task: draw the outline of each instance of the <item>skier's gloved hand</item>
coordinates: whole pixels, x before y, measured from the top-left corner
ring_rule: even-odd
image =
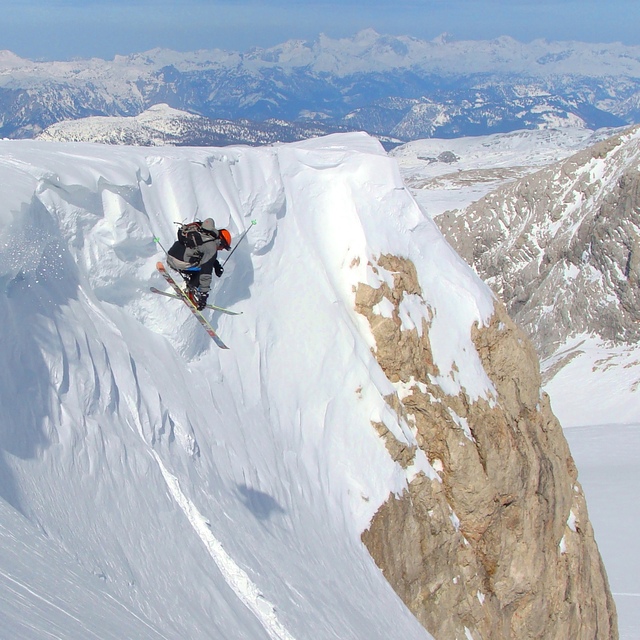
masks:
[[[221,277],[224,273],[224,269],[222,265],[218,262],[217,261],[214,265],[214,270],[217,277]]]

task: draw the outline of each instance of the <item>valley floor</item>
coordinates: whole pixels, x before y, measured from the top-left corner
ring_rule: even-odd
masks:
[[[587,498],[590,518],[594,528],[597,542],[605,564],[618,611],[620,640],[637,640],[640,636],[640,547],[637,542],[637,533],[640,526],[640,504],[637,499],[637,487],[640,483],[640,424],[614,424],[607,425],[565,428],[565,433],[579,471],[579,478]]]

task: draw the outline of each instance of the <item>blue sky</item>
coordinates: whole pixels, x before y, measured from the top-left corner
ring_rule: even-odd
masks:
[[[622,42],[626,44],[640,44],[640,0],[391,0],[343,0],[339,1],[281,0],[0,0],[0,47],[32,59],[63,59],[94,56],[110,59],[116,54],[126,54],[162,47],[185,51],[216,48],[244,51],[254,46],[270,46],[291,38],[313,39],[321,32],[333,37],[346,37],[370,26],[381,33],[406,34],[429,40],[446,31],[457,39],[489,39],[507,34],[526,43],[540,37],[552,40],[581,40],[591,42]]]

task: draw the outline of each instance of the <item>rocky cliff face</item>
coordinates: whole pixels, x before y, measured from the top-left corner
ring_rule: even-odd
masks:
[[[541,357],[548,357],[571,335],[590,333],[617,343],[636,343],[640,338],[640,154],[640,128],[636,127],[602,142],[563,161],[490,194],[471,206],[461,215],[445,214],[436,221],[451,244],[506,303],[510,315],[530,335]]]
[[[433,359],[426,320],[422,331],[402,329],[398,308],[404,296],[423,294],[412,262],[384,254],[376,264],[394,275],[394,287],[360,284],[356,293],[356,309],[368,319],[376,341],[376,357],[389,379],[409,386],[409,393],[390,396],[387,402],[412,425],[417,446],[400,442],[380,424],[376,426],[391,456],[404,468],[412,464],[418,446],[425,454],[439,477],[432,479],[419,472],[402,495],[392,495],[378,511],[362,539],[389,581],[421,622],[439,640],[463,638],[563,638],[588,639],[618,638],[616,613],[573,462],[560,426],[552,413],[546,396],[541,395],[539,366],[535,350],[498,302],[490,326],[474,329],[474,343],[495,390],[494,398],[472,400],[463,392],[456,396],[447,395],[433,382],[439,373]],[[374,310],[384,297],[396,308],[391,317],[377,315]]]

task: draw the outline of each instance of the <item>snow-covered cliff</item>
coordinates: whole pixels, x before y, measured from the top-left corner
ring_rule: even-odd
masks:
[[[1,320],[0,425],[0,611],[7,637],[38,638],[53,626],[66,638],[348,638],[429,637],[396,592],[436,636],[443,627],[478,638],[497,621],[505,631],[529,628],[541,609],[557,611],[557,630],[571,629],[586,638],[595,619],[603,637],[615,637],[615,615],[568,450],[540,392],[536,359],[486,287],[457,256],[404,188],[397,166],[366,134],[352,134],[269,148],[144,149],[20,141],[0,141],[0,316]],[[216,303],[244,312],[236,317],[212,315],[212,322],[232,349],[221,352],[180,303],[148,292],[149,285],[163,286],[153,265],[161,257],[155,236],[167,247],[175,235],[174,221],[210,216],[237,236],[256,220],[245,241],[235,252],[214,292]],[[423,538],[446,546],[443,578],[456,577],[457,588],[413,599],[414,589],[427,589],[423,574],[412,577],[410,594],[388,573],[409,558],[402,544],[391,545],[398,558],[379,556],[399,522],[389,524],[388,509],[407,508],[406,494],[435,500],[419,519]],[[547,500],[543,530],[519,522],[537,495]],[[555,596],[562,585],[570,585],[573,595],[559,603]],[[514,393],[513,380],[523,382],[524,396]],[[492,426],[508,438],[504,443],[491,435]],[[521,561],[519,544],[531,548]],[[548,557],[549,567],[529,562]],[[467,616],[470,596],[478,603]],[[104,611],[112,618],[105,632]]]

